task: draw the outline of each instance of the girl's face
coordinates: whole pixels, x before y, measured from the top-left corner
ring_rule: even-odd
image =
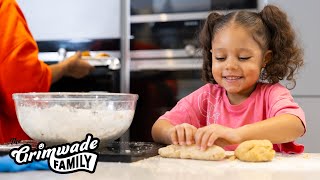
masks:
[[[252,35],[249,30],[237,25],[233,24],[229,24],[217,32],[216,31],[215,37],[212,42],[212,73],[215,80],[220,86],[224,87],[229,95],[238,95],[248,97],[254,89],[257,82],[259,78],[262,67],[265,65],[264,60],[264,55],[258,43],[254,40]]]

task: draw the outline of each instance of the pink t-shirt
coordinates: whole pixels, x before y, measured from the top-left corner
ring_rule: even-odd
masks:
[[[217,84],[207,84],[180,100],[172,110],[167,112],[159,118],[167,120],[174,125],[185,123],[190,124],[198,128],[213,124],[218,124],[232,128],[237,128],[247,124],[258,122],[281,114],[292,114],[300,118],[305,127],[305,116],[303,111],[293,99],[290,93],[290,91],[278,83],[274,84],[258,83],[256,88],[248,98],[239,105],[231,105],[227,96],[225,89]],[[303,145],[299,145],[293,142],[274,145],[274,149],[279,152],[294,153],[301,153],[304,149]],[[234,150],[236,146],[226,146],[225,150]]]

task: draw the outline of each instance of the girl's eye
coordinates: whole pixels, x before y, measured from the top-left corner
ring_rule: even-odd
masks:
[[[252,57],[239,57],[240,60],[247,60],[251,58]]]
[[[223,57],[215,57],[216,60],[221,61],[225,60],[225,58]]]

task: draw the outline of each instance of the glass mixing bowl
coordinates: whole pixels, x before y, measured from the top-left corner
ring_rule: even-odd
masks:
[[[135,111],[138,95],[134,94],[114,93],[97,92],[91,93],[65,93],[50,92],[46,93],[17,93],[13,94],[13,97],[19,122],[22,128],[28,136],[35,140],[53,144],[70,143],[76,141],[81,141],[85,139],[87,133],[91,133],[94,137],[99,138],[101,142],[109,142],[119,138],[121,136],[127,131],[131,124]]]

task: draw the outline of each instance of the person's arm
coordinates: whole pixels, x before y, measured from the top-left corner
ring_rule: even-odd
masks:
[[[56,82],[63,77],[66,72],[66,64],[62,63],[56,63],[58,64],[53,64],[49,66],[51,70],[52,74],[52,79],[51,84],[55,83]]]
[[[266,139],[271,141],[274,144],[280,144],[289,142],[293,141],[299,137],[304,134],[304,126],[299,118],[293,115],[289,114],[283,114],[262,121],[251,124],[245,125],[241,127],[235,129],[216,124],[214,124],[200,128],[199,128],[195,134],[195,139],[196,143],[203,151],[209,146],[215,144],[222,147],[228,145],[239,144],[245,141],[250,140],[262,140]]]
[[[177,103],[175,107],[170,110],[160,117],[153,125],[151,133],[154,141],[159,143],[168,144],[178,144],[182,145],[194,143],[194,135],[198,127],[200,127],[200,124],[204,124],[206,120],[206,116],[203,116],[205,110],[207,105],[209,92],[213,92],[213,88],[210,84],[206,84],[200,88],[183,98]]]
[[[160,119],[158,119],[154,124],[152,128],[152,137],[154,141],[159,143],[166,144],[172,144],[171,137],[170,139],[169,133],[170,129],[174,127],[173,125],[166,120]]]
[[[49,66],[51,70],[52,74],[52,79],[51,84],[57,81],[63,77],[64,76],[68,76],[76,78],[81,78],[87,75],[94,70],[94,67],[92,66],[87,62],[82,60],[81,58],[81,54],[82,53],[78,52],[76,54],[68,58],[67,59],[56,64],[51,65]]]
[[[297,116],[289,114],[282,114],[256,123],[243,126],[236,129],[237,133],[240,137],[242,142],[247,140],[260,139],[266,139],[270,140],[274,144],[278,144],[283,143],[290,142],[295,140],[304,134],[305,130],[304,126],[300,119]]]

